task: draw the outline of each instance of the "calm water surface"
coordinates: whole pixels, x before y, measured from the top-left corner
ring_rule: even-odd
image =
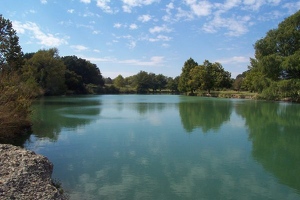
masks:
[[[33,134],[24,146],[48,157],[54,164],[53,178],[59,179],[65,190],[72,200],[93,199],[162,199],[166,200],[187,199],[293,199],[300,199],[300,104],[262,102],[245,100],[221,99],[165,95],[106,95],[102,96],[57,97],[47,98],[37,101],[33,107],[34,112],[32,117],[34,121]]]

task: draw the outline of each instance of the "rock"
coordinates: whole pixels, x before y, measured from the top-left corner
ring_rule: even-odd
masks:
[[[12,145],[4,144],[0,144],[0,200],[9,199],[48,200],[63,200],[68,198],[61,193],[60,188],[55,187],[52,181],[51,177],[53,169],[53,164],[45,157],[41,155],[35,154],[34,152],[23,149]]]

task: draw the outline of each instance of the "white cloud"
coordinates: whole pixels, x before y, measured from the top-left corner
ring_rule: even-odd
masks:
[[[300,10],[300,1],[296,2],[290,3],[285,3],[283,7],[288,9],[289,11],[289,13],[293,14],[294,13],[299,10]]]
[[[67,10],[67,12],[72,14],[72,12],[73,14],[75,10],[74,9],[71,9]]]
[[[132,24],[128,27],[132,30],[138,29],[138,26],[136,24]]]
[[[228,58],[220,59],[215,62],[218,62],[222,64],[235,63],[248,63],[249,61],[249,57],[241,56],[234,56],[230,58]]]
[[[82,51],[88,50],[88,48],[82,45],[72,45],[71,48],[74,49],[76,50],[74,51],[79,51],[77,52]]]
[[[41,31],[37,24],[36,24],[32,22],[27,22],[24,24],[20,23],[22,22],[14,21],[13,24],[14,28],[16,29],[19,34],[24,34],[28,31],[30,35],[32,35],[33,38],[39,41],[38,43],[45,46],[50,47],[57,47],[63,44],[67,44],[67,41],[63,38],[59,37],[49,33],[45,33]]]
[[[248,33],[248,25],[251,25],[250,19],[252,19],[248,16],[242,16],[244,17],[237,16],[239,17],[234,16],[230,18],[223,18],[219,15],[218,14],[209,22],[204,24],[203,29],[204,31],[210,33],[214,33],[218,31],[216,30],[223,28],[227,29],[227,32],[224,34],[231,36],[239,36],[245,34],[247,31]]]
[[[150,5],[151,4],[160,1],[158,0],[122,0],[123,4],[123,6],[122,7],[124,12],[125,12],[131,13],[131,11],[133,7],[138,7],[146,5]]]
[[[108,5],[110,2],[110,0],[97,0],[97,7],[101,8],[104,12],[109,13],[113,13],[113,11],[109,5]]]
[[[142,22],[147,22],[151,20],[153,18],[149,15],[142,15],[138,17],[138,20]]]
[[[41,0],[39,1],[43,4],[47,4],[47,0]]]
[[[115,23],[113,27],[116,28],[121,28],[122,26],[123,25],[119,23]]]
[[[134,49],[136,46],[136,41],[131,41],[126,45],[130,48],[128,49]]]
[[[80,2],[88,4],[91,3],[91,0],[80,0]]]
[[[166,32],[171,32],[171,29],[170,29],[165,25],[161,26],[156,26],[154,27],[149,29],[149,32],[153,34],[155,33]]]
[[[186,2],[190,7],[192,11],[193,14],[199,17],[203,16],[207,16],[211,14],[212,6],[212,4],[210,2],[206,1],[201,1],[197,3],[196,1],[186,0]]]
[[[156,66],[161,65],[164,61],[164,57],[162,56],[154,56],[152,57],[151,57],[149,61],[144,61],[133,59],[118,61],[118,63],[122,64],[126,64],[142,66]]]
[[[151,42],[165,41],[169,41],[173,38],[163,35],[159,35],[155,38],[149,38],[150,43]]]

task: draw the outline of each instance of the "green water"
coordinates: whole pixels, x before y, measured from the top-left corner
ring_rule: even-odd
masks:
[[[139,199],[169,200],[184,199],[281,199],[300,199],[300,104],[295,104],[253,101],[249,100],[222,99],[165,95],[107,95],[103,96],[53,97],[40,100],[35,103],[32,117],[34,121],[33,134],[25,144],[26,148],[33,150],[48,157],[54,164],[53,178],[58,179],[71,199]]]

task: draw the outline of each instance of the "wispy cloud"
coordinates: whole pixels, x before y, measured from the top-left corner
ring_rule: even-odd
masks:
[[[132,24],[128,27],[132,30],[138,29],[138,26],[136,24]]]
[[[234,63],[248,63],[249,61],[249,57],[241,56],[232,56],[234,57],[226,58],[225,58],[217,60],[217,62],[219,62],[223,64]]]
[[[150,5],[151,4],[160,1],[158,0],[122,0],[123,4],[123,6],[122,7],[124,12],[130,13],[132,12],[132,8],[134,7],[138,7],[146,5]]]
[[[285,3],[283,7],[288,9],[289,13],[292,14],[299,10],[300,10],[300,1],[296,2]]]
[[[122,24],[120,23],[115,23],[113,27],[116,28],[121,28],[122,26]]]
[[[193,14],[199,17],[203,16],[207,16],[210,15],[212,10],[213,6],[209,1],[200,1],[198,2],[194,0],[185,0],[185,2],[190,8]]]
[[[104,12],[109,13],[113,13],[113,11],[111,7],[109,6],[110,0],[97,0],[97,7],[101,8]]]
[[[47,4],[47,0],[41,0],[39,1],[43,4]]]
[[[91,3],[91,0],[80,0],[80,2],[88,4]]]
[[[156,33],[167,32],[171,32],[172,30],[165,25],[161,25],[163,26],[156,26],[152,28],[149,29],[149,32],[153,34]]]
[[[169,41],[173,38],[163,35],[158,35],[157,37],[153,38],[151,38],[147,39],[151,42],[165,41]]]
[[[88,50],[88,47],[86,47],[83,45],[72,45],[71,48],[78,52]]]
[[[27,34],[32,35],[33,38],[39,41],[38,43],[45,46],[50,47],[57,47],[63,44],[67,44],[67,40],[58,36],[52,35],[54,34],[46,33],[42,32],[37,24],[32,22],[28,22],[24,23],[24,24],[18,21],[14,21],[13,24],[14,28],[17,30],[18,34],[24,34],[29,33]]]
[[[227,29],[227,32],[225,32],[226,35],[233,36],[239,36],[245,34],[247,31],[248,33],[248,26],[251,25],[250,17],[248,16],[233,16],[229,18],[223,18],[218,14],[214,16],[214,17],[212,20],[204,24],[203,28],[202,29],[206,32],[210,33],[214,33],[218,31],[219,29],[223,28]]]
[[[75,10],[73,9],[68,9],[67,12],[72,14],[72,12],[73,14]]]
[[[135,59],[132,59],[119,61],[117,62],[121,64],[126,64],[142,66],[155,66],[162,65],[164,62],[164,57],[162,56],[155,56],[151,57],[148,61],[139,60]]]
[[[138,20],[144,23],[145,22],[147,22],[151,20],[152,19],[151,15],[142,15],[138,17]]]

